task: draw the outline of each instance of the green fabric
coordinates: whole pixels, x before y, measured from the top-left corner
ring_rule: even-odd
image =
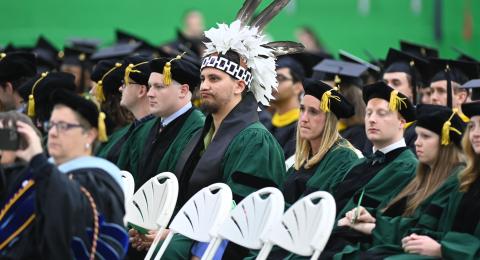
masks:
[[[139,159],[145,146],[146,141],[151,128],[152,128],[156,121],[156,118],[153,118],[143,123],[135,128],[130,135],[130,136],[122,147],[117,164],[117,165],[121,170],[125,170],[130,172],[136,180]]]
[[[163,260],[170,260],[189,259],[192,257],[190,252],[193,245],[194,241],[185,236],[179,234],[175,234],[172,238],[171,242],[170,242],[161,258]],[[160,248],[161,248],[163,241],[160,241],[153,255],[154,257]]]
[[[348,246],[341,252],[336,255],[334,259],[357,259],[357,253],[361,250],[371,250],[375,251],[388,252],[397,259],[408,259],[418,257],[418,255],[405,254],[401,246],[401,241],[404,237],[413,233],[421,235],[429,235],[429,231],[439,229],[441,216],[433,216],[427,213],[427,208],[432,204],[446,211],[451,193],[458,189],[458,174],[463,168],[463,166],[456,166],[453,170],[449,178],[430,196],[423,201],[411,216],[407,217],[402,216],[390,217],[383,215],[380,210],[389,203],[390,199],[385,201],[378,209],[375,216],[376,220],[376,226],[372,233],[372,245],[367,244]]]
[[[239,196],[244,197],[257,190],[256,188],[236,182],[232,177],[235,172],[268,180],[274,183],[277,187],[281,187],[286,178],[285,161],[282,148],[267,129],[259,122],[255,122],[240,132],[231,142],[227,149],[222,161],[223,175],[223,181],[231,188],[233,193]]]
[[[111,150],[124,135],[127,134],[128,130],[132,124],[129,124],[117,130],[110,135],[107,142],[102,144],[101,145],[97,151],[96,154],[97,157],[106,158],[108,158],[107,157]],[[111,162],[115,164],[117,163],[115,162]]]
[[[410,181],[414,176],[417,163],[418,162],[414,154],[408,149],[407,149],[381,170],[364,186],[365,192],[365,196],[369,196],[371,198],[380,202],[390,200],[400,192]],[[343,218],[348,211],[356,207],[357,203],[355,203],[352,197],[343,209],[339,209],[339,213],[337,216],[337,220]],[[352,168],[359,164],[364,163],[368,159],[364,158],[352,167]],[[360,190],[355,193],[363,192]]]

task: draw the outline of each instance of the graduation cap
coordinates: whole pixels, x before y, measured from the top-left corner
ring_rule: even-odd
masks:
[[[29,52],[10,52],[8,53],[0,53],[0,82],[13,81],[19,79],[23,77],[33,77],[36,73],[36,59],[34,54]]]
[[[462,112],[467,116],[470,118],[474,116],[480,116],[480,101],[476,101],[476,102],[465,103],[461,105]]]
[[[338,61],[330,59],[325,59],[313,68],[314,72],[312,78],[325,81],[334,81],[337,87],[345,83],[354,84],[358,86],[362,86],[363,84],[361,77],[367,70],[369,68],[361,64],[343,61]]]
[[[339,59],[345,61],[360,64],[366,66],[368,69],[368,73],[376,80],[380,79],[381,69],[380,67],[376,65],[366,61],[348,52],[343,50],[339,50]],[[363,82],[366,82],[366,76],[364,80],[363,78]],[[365,74],[365,75],[369,76],[366,74]]]
[[[463,84],[460,88],[467,89],[471,89],[471,99],[472,101],[476,100],[480,100],[480,79],[473,79]]]
[[[167,86],[171,84],[171,79],[175,80],[181,84],[187,84],[191,92],[193,93],[195,89],[200,83],[200,67],[186,60],[179,54],[176,58],[161,58],[150,61],[150,68],[152,73],[154,72],[158,73],[163,74],[164,78],[163,84]]]
[[[101,40],[97,39],[74,38],[70,38],[67,42],[68,47],[86,50],[89,50],[90,53],[92,53],[96,51],[100,45],[101,44]]]
[[[374,98],[378,98],[386,100],[389,104],[389,109],[392,111],[398,111],[407,122],[411,122],[415,120],[415,110],[413,105],[406,96],[391,87],[384,82],[380,81],[373,84],[367,85],[362,88],[363,94],[363,100],[367,105],[368,101]]]
[[[435,133],[440,136],[441,141],[441,145],[447,145],[452,142],[456,145],[460,147],[461,143],[461,139],[466,125],[462,120],[458,113],[457,109],[452,109],[444,106],[436,105],[419,104],[416,109],[416,126],[425,128]]]
[[[333,112],[337,118],[348,118],[354,115],[355,111],[353,106],[347,100],[338,90],[319,80],[308,78],[303,81],[303,85],[305,90],[305,95],[310,95],[320,100],[320,109],[325,112]]]
[[[36,117],[42,121],[48,120],[53,106],[49,101],[50,95],[57,89],[65,89],[74,93],[76,87],[75,84],[75,78],[72,74],[63,72],[44,72],[39,75],[31,79],[20,86],[19,91],[20,96],[26,101],[28,100],[28,104],[27,115],[30,117]]]
[[[459,57],[458,55],[457,60],[463,61],[472,62],[480,63],[480,61],[475,58],[472,56],[467,54],[461,50],[455,47],[452,47],[453,50],[459,54]]]
[[[95,95],[97,99],[100,103],[105,101],[107,97],[114,95],[120,95],[119,88],[123,83],[124,76],[125,65],[114,58],[109,60],[103,60],[99,62],[95,65],[91,74],[91,80],[97,83],[96,91]]]
[[[64,90],[64,89],[57,90],[51,95],[50,102],[53,106],[60,104],[64,105],[75,111],[84,119],[94,128],[98,129],[98,139],[102,142],[109,140],[106,133],[105,118],[105,114],[99,111],[96,105],[92,101],[88,100],[83,97],[78,95],[73,92]]]
[[[410,42],[402,40],[400,42],[400,47],[401,51],[418,57],[426,59],[431,58],[438,58],[439,54],[438,50],[432,47],[427,46]]]
[[[37,55],[38,65],[38,71],[41,72],[49,71],[57,69],[59,65],[59,50],[48,40],[43,36],[39,36],[36,43],[35,47],[33,48],[33,52]]]
[[[95,61],[97,61],[105,59],[122,59],[132,54],[140,47],[141,43],[119,43],[112,46],[98,50],[90,57],[90,60]]]
[[[430,80],[430,84],[439,81],[447,80],[447,106],[452,108],[452,90],[451,81],[455,82],[461,85],[468,81],[469,79],[473,79],[478,78],[479,74],[479,68],[477,63],[469,62],[465,61],[442,59],[430,59],[433,68],[434,76]]]
[[[62,60],[62,64],[69,65],[82,66],[82,64],[85,64],[89,62],[89,57],[92,55],[93,51],[89,49],[76,47],[65,47],[63,51],[58,55],[60,56]]]
[[[133,56],[125,58],[124,63],[125,65],[124,82],[127,86],[130,83],[128,82],[132,80],[136,83],[143,85],[148,86],[148,82],[149,78],[151,72],[149,63],[150,59],[149,57],[136,55],[137,56]]]
[[[313,67],[323,60],[326,59],[333,59],[333,56],[327,53],[323,53],[319,52],[320,53],[308,52],[303,52],[299,53],[291,54],[290,56],[295,59],[302,65],[305,72],[305,77],[312,77],[313,73]]]
[[[402,72],[407,74],[411,77],[412,89],[413,103],[416,104],[417,88],[419,86],[424,86],[428,85],[426,79],[430,73],[429,61],[428,60],[405,52],[390,48],[388,52],[387,57],[385,63],[385,67],[384,74],[387,73]]]
[[[137,36],[125,31],[121,29],[116,29],[115,31],[116,39],[116,43],[123,43],[134,44],[136,43],[145,42],[145,40]]]
[[[297,60],[287,55],[284,56],[280,56],[276,61],[276,69],[286,68],[290,69],[290,72],[296,81],[302,81],[305,77],[305,72],[302,66]]]

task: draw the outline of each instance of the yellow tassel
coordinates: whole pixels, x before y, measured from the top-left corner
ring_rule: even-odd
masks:
[[[32,118],[35,116],[35,106],[34,97],[31,93],[29,96],[28,104],[28,108],[27,115]]]
[[[324,92],[321,99],[320,109],[325,112],[330,112],[330,99],[334,99],[340,102],[341,101],[339,97],[331,94],[332,90],[330,90],[325,92]]]
[[[124,80],[124,84],[127,85],[129,84],[129,79],[130,73],[131,73],[134,66],[134,64],[129,64],[125,69]]]
[[[108,141],[108,137],[106,132],[106,128],[105,121],[106,116],[104,112],[100,112],[99,114],[98,121],[98,138],[100,142],[104,142]]]
[[[398,90],[393,90],[390,95],[389,105],[389,109],[392,111],[397,111],[401,110],[403,104],[406,108],[408,106],[404,100],[407,98],[402,98],[398,96]]]
[[[6,53],[0,53],[0,61],[6,57],[7,56]]]
[[[171,63],[170,61],[166,63],[163,69],[163,83],[165,86],[169,86],[170,85],[172,81],[171,70]]]
[[[441,142],[442,145],[448,145],[450,142],[450,134],[449,136],[451,123],[450,121],[446,121],[443,125],[442,129]]]
[[[105,96],[103,90],[103,81],[101,80],[99,81],[98,81],[96,89],[96,98],[99,103],[101,103],[105,101]]]

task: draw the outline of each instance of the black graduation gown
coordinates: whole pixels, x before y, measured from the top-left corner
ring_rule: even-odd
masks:
[[[367,138],[364,125],[353,125],[340,132],[340,135],[344,138],[348,140],[355,148],[361,151],[365,148],[366,143],[369,142]]]
[[[275,138],[278,141],[284,152],[284,156],[286,159],[293,155],[295,152],[295,146],[296,134],[297,122],[299,121],[296,121],[292,123],[283,127],[276,127],[272,125],[271,126],[270,128],[267,128],[270,132]]]
[[[123,218],[125,213],[123,191],[116,181],[107,173],[103,170],[95,167],[78,169],[71,171],[67,174],[59,172],[57,167],[49,163],[44,155],[40,154],[35,156],[31,161],[27,170],[22,172],[22,180],[34,180],[31,196],[34,206],[32,210],[35,215],[32,222],[10,242],[8,246],[0,251],[0,259],[75,259],[73,245],[77,245],[81,240],[85,245],[87,254],[90,254],[91,236],[86,232],[93,227],[93,211],[88,198],[80,189],[81,185],[88,191],[95,202],[101,220],[104,220],[103,224],[115,226],[115,230],[121,233],[121,242],[107,242],[113,249],[119,258],[123,259],[128,241],[128,236],[123,228]],[[97,248],[97,252],[101,250],[101,243],[110,240],[101,233]],[[101,229],[107,227],[102,225]]]

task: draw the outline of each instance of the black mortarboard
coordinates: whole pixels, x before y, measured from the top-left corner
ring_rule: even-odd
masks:
[[[152,73],[155,72],[159,73],[164,74],[164,81],[165,79],[165,69],[168,68],[167,63],[170,63],[170,69],[171,78],[181,84],[187,84],[192,93],[200,83],[200,67],[182,58],[178,58],[178,55],[176,59],[169,58],[165,58],[155,59],[150,62],[150,68]]]
[[[95,52],[101,44],[101,40],[97,39],[76,38],[70,38],[67,42],[68,47],[80,49],[84,50],[88,50],[91,53]]]
[[[98,101],[101,102],[105,101],[105,99],[113,95],[120,95],[119,88],[123,83],[124,75],[125,65],[117,60],[113,59],[108,60],[103,60],[99,62],[95,65],[91,74],[91,80],[97,83],[96,92],[95,94]]]
[[[325,59],[313,68],[314,72],[312,78],[325,81],[333,81],[337,84],[341,84],[345,83],[354,84],[362,87],[363,83],[361,78],[362,74],[366,72],[368,68],[363,65],[355,63],[343,61],[338,61],[329,59]]]
[[[343,95],[334,88],[323,82],[322,81],[308,78],[303,81],[304,91],[305,89],[305,95],[309,95],[313,96],[319,100],[321,104],[320,109],[325,112],[333,112],[337,118],[348,118],[354,115],[355,111],[353,105],[351,105]]]
[[[387,57],[385,63],[385,67],[384,74],[387,73],[402,72],[410,75],[412,85],[413,101],[416,105],[416,94],[418,86],[424,86],[428,85],[427,78],[430,73],[429,60],[410,54],[406,52],[390,48],[388,52]]]
[[[61,55],[62,60],[62,64],[71,65],[75,65],[80,66],[87,63],[92,53],[92,50],[84,48],[80,48],[76,47],[75,48],[69,47],[65,47],[62,54]]]
[[[141,43],[119,43],[112,46],[98,50],[89,58],[93,61],[97,61],[105,59],[122,59],[132,54],[140,47]]]
[[[479,77],[479,71],[478,64],[476,63],[464,61],[443,59],[430,59],[433,69],[434,76],[430,79],[430,84],[434,82],[445,80],[447,81],[447,106],[452,108],[452,90],[451,81],[455,82],[461,85],[468,81],[470,79],[474,79]]]
[[[88,121],[91,127],[98,129],[98,139],[101,141],[105,141],[108,139],[106,135],[105,128],[105,114],[100,112],[97,107],[92,101],[85,98],[72,92],[61,89],[54,91],[50,98],[50,103],[54,106],[58,104],[61,104],[66,106],[78,113],[81,117]]]
[[[63,72],[45,72],[31,79],[20,86],[19,91],[20,96],[26,101],[28,101],[28,116],[32,117],[36,117],[42,121],[48,120],[53,106],[49,101],[50,95],[57,89],[65,89],[74,92],[76,87],[75,84],[75,78],[72,74]]]
[[[452,141],[458,146],[460,146],[462,135],[465,128],[465,124],[460,117],[458,113],[449,108],[444,106],[436,105],[419,104],[416,109],[416,126],[425,128],[435,133],[440,136],[441,144],[444,145],[448,145]]]
[[[472,101],[479,100],[480,100],[480,79],[473,79],[465,83],[461,86],[461,88],[466,89],[471,89],[471,94],[470,96]]]
[[[402,40],[400,42],[400,47],[401,51],[405,52],[418,57],[426,59],[431,58],[436,58],[440,55],[437,49],[427,46],[419,44],[409,42]]]
[[[312,77],[313,73],[313,67],[323,60],[326,59],[331,59],[334,57],[333,56],[327,53],[321,53],[305,52],[301,52],[303,53],[299,53],[291,54],[291,57],[297,60],[302,66],[305,72],[305,77]]]
[[[132,80],[139,84],[143,85],[148,86],[148,82],[151,71],[149,61],[150,61],[149,57],[136,55],[135,56],[131,56],[124,59],[125,68],[124,79],[125,83],[127,84],[129,80]]]
[[[372,77],[376,80],[380,80],[381,69],[380,67],[364,60],[348,52],[343,50],[339,50],[339,59],[345,61],[360,64],[365,66],[368,68],[368,72],[369,73],[364,75],[367,77],[362,78],[363,82],[365,83],[367,82],[368,74]]]
[[[19,79],[23,77],[33,77],[36,73],[36,63],[35,54],[28,52],[10,52],[8,53],[0,53],[0,82],[11,81]]]
[[[287,55],[285,56],[281,56],[277,59],[276,64],[276,68],[278,69],[282,68],[286,68],[290,69],[290,73],[299,81],[302,82],[305,77],[305,72],[302,66],[298,61],[291,57]]]
[[[457,48],[453,47],[453,50],[459,54],[459,57],[458,55],[457,60],[470,62],[474,62],[478,63],[480,62],[479,60]]]
[[[33,51],[37,56],[37,60],[38,72],[42,72],[54,70],[58,68],[59,64],[59,52],[57,48],[49,41],[43,36],[39,36]]]
[[[378,98],[386,100],[389,104],[390,110],[394,111],[398,111],[407,122],[415,121],[415,110],[413,105],[406,96],[389,86],[383,81],[378,82],[373,84],[367,85],[362,88],[363,92],[363,101],[367,104],[369,100],[374,98]]]
[[[474,116],[480,116],[480,102],[478,101],[475,102],[465,103],[461,105],[461,107],[463,114],[464,114],[470,118]]]

